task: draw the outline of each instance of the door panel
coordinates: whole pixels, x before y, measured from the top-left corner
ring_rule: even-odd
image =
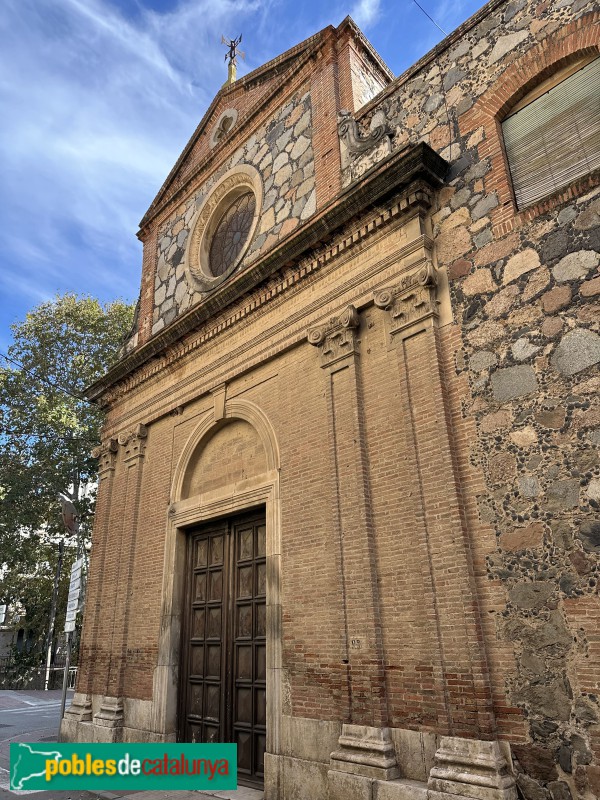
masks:
[[[265,778],[263,765],[266,739],[266,533],[264,514],[254,514],[205,526],[190,532],[186,605],[182,646],[182,674],[179,741],[234,742],[238,745],[238,781],[259,787]]]
[[[264,519],[246,521],[232,525],[233,551],[235,555],[234,572],[235,597],[233,605],[236,624],[233,629],[233,668],[231,728],[234,740],[238,745],[238,775],[250,782],[257,782],[263,779],[264,745],[262,741],[266,734],[266,656],[266,580],[265,528]]]

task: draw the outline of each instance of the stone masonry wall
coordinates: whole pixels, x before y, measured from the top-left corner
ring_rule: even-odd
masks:
[[[497,547],[487,555],[487,579],[505,584],[506,605],[496,616],[496,635],[485,643],[492,663],[496,646],[513,644],[518,671],[504,676],[507,703],[501,736],[511,739],[510,714],[525,714],[529,741],[511,746],[519,788],[525,800],[562,800],[600,797],[600,647],[598,593],[600,541],[600,378],[597,371],[600,360],[600,192],[597,175],[590,175],[530,209],[516,209],[496,121],[528,90],[578,54],[598,52],[598,26],[591,2],[493,2],[367,106],[357,120],[365,138],[384,119],[388,121],[390,147],[349,157],[344,166],[344,186],[387,153],[424,140],[452,164],[432,218],[438,264],[447,266],[455,320],[462,333],[462,344],[455,352],[456,374],[469,377],[470,393],[462,399],[460,414],[477,422],[478,438],[470,444],[469,461],[484,474],[486,490],[477,496],[482,524],[495,528]],[[515,722],[513,742],[519,740]]]
[[[316,203],[312,135],[311,101],[309,92],[295,94],[259,131],[254,134],[217,170],[212,174],[198,191],[189,197],[163,225],[158,233],[158,259],[155,283],[155,297],[152,334],[157,333],[203,297],[188,284],[184,269],[185,247],[195,212],[220,177],[236,165],[247,164],[255,167],[261,175],[264,193],[261,217],[254,239],[239,269],[248,266],[265,250],[270,248],[315,212]]]

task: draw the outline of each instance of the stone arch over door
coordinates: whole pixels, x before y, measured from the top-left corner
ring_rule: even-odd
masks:
[[[267,753],[277,755],[280,751],[281,681],[281,620],[280,587],[281,535],[279,493],[279,450],[274,430],[263,411],[251,401],[233,398],[203,415],[185,445],[174,472],[170,505],[167,516],[158,660],[154,676],[152,729],[167,740],[176,739],[180,651],[185,582],[186,528],[221,517],[235,515],[263,505],[266,513],[267,631]]]

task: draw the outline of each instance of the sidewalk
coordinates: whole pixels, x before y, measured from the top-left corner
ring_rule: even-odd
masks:
[[[199,800],[202,798],[218,798],[221,800],[263,800],[264,796],[263,791],[253,789],[244,787],[241,787],[236,790],[218,792],[192,791],[179,791],[175,792],[159,791],[141,791],[128,794],[123,794],[104,792],[97,793],[97,795],[105,800],[127,800],[127,798],[131,798],[135,800],[169,800],[171,797],[174,800]]]
[[[265,792],[244,787],[228,791],[167,791],[163,790],[128,792],[101,792],[81,790],[68,792],[44,791],[12,792],[8,789],[9,765],[9,742],[55,742],[57,737],[61,690],[53,690],[45,692],[39,690],[1,690],[0,695],[0,714],[2,718],[0,734],[0,800],[14,800],[19,797],[25,797],[29,800],[200,800],[214,798],[221,800],[263,800]],[[73,692],[69,690],[67,704],[68,708]],[[16,722],[23,722],[20,728],[16,727]],[[44,715],[49,715],[47,721]]]
[[[81,791],[61,792],[52,791],[44,792],[14,792],[0,789],[0,800],[14,800],[19,797],[26,797],[30,800],[198,800],[214,798],[221,800],[263,800],[264,792],[248,788],[240,787],[239,789],[225,792],[175,791],[170,792],[162,791],[141,791],[122,794],[118,793]]]

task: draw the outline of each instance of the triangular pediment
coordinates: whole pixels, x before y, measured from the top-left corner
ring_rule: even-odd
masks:
[[[322,31],[229,85],[224,85],[218,92],[140,223],[140,228],[144,227],[182,188],[190,180],[200,173],[209,175],[229,153],[233,151],[249,125],[258,118],[269,114],[269,110],[277,107],[279,98],[296,74],[306,70],[330,28]],[[215,145],[213,135],[220,119],[229,112],[237,118],[222,140]]]
[[[358,47],[372,63],[384,81],[389,82],[394,76],[351,18],[347,16],[337,28],[329,26],[229,85],[225,84],[216,95],[140,223],[141,230],[176,195],[192,180],[201,173],[208,177],[242,140],[248,129],[256,126],[257,118],[264,118],[277,107],[294,77],[305,72],[307,80],[319,54],[331,36],[348,35],[357,43]],[[215,139],[220,123],[230,121],[234,116],[235,120],[215,145]]]

